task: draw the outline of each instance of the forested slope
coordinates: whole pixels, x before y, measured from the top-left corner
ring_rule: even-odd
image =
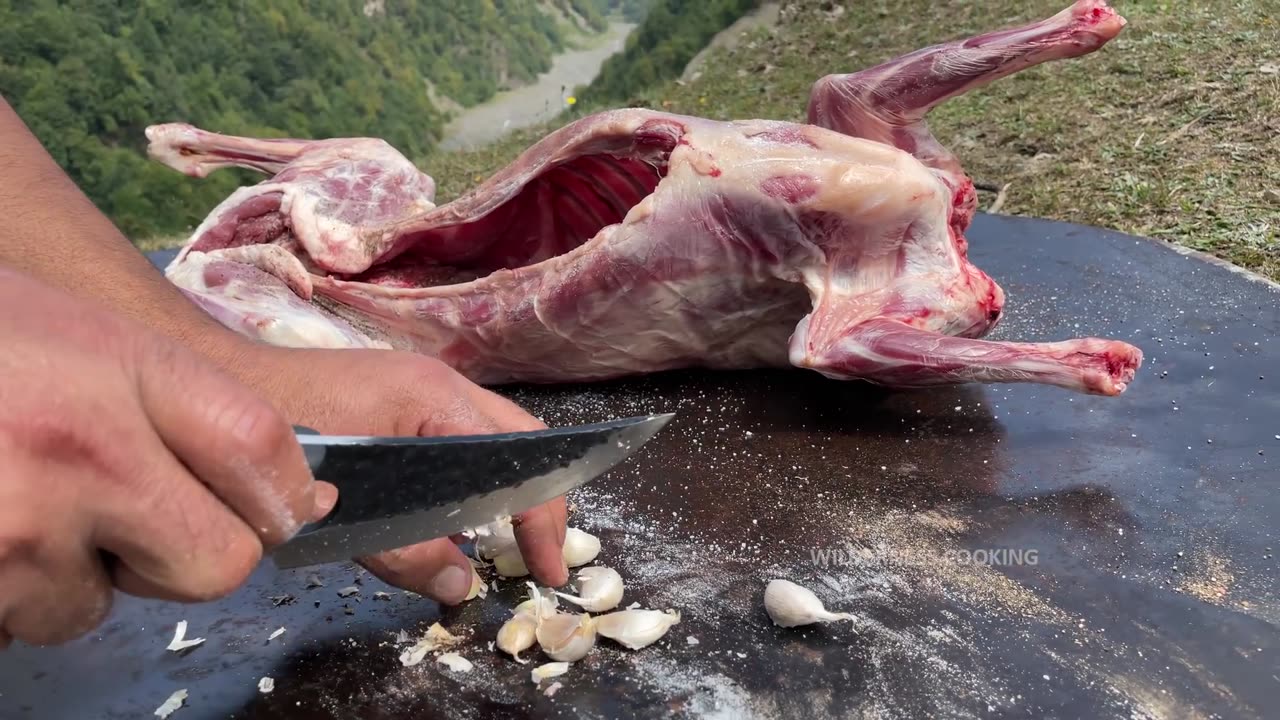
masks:
[[[645,13],[644,20],[628,39],[625,50],[607,61],[594,81],[579,94],[593,107],[627,103],[646,90],[679,76],[691,59],[705,47],[715,35],[761,4],[761,0],[654,0]]]
[[[413,157],[431,149],[446,119],[429,101],[425,85],[465,105],[485,100],[505,83],[521,83],[544,71],[575,30],[603,30],[606,11],[643,9],[644,0],[420,0],[410,3],[381,0],[240,0],[176,3],[152,0],[124,3],[105,0],[0,0],[0,91],[88,195],[131,236],[180,232],[196,223],[245,176],[225,172],[196,183],[145,159],[143,129],[150,123],[179,120],[234,134],[317,137],[364,135],[382,137]]]

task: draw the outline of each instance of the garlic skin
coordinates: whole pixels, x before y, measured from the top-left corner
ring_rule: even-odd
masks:
[[[575,528],[567,528],[562,553],[563,558],[569,567],[578,567],[592,562],[599,554],[601,547],[599,539],[595,536]]]
[[[635,650],[648,646],[665,635],[671,627],[679,623],[681,618],[679,611],[663,611],[639,609],[628,609],[607,614],[596,618],[596,628],[599,635],[606,637],[630,649]]]
[[[448,652],[440,655],[436,658],[437,662],[444,665],[454,672],[468,672],[472,670],[474,666],[469,660],[455,652]]]
[[[430,626],[424,635],[412,646],[404,650],[400,655],[400,662],[407,667],[411,667],[420,663],[426,656],[430,652],[457,644],[462,638],[451,634],[437,622]]]
[[[586,656],[594,646],[596,639],[595,621],[588,614],[557,613],[550,617],[539,620],[535,633],[535,639],[545,654],[553,660],[565,662],[574,662]]]
[[[820,622],[829,622],[841,620],[853,620],[854,616],[847,613],[832,613],[827,611],[819,598],[810,590],[787,580],[776,579],[769,581],[764,594],[764,602],[766,610],[774,624],[781,627],[795,627]]]
[[[468,601],[478,597],[484,598],[487,594],[488,589],[486,584],[482,580],[474,567],[472,567],[472,574],[473,576],[471,588],[464,600]]]
[[[614,609],[620,604],[624,590],[624,584],[620,574],[611,568],[600,566],[586,567],[576,574],[581,581],[579,585],[579,597],[556,591],[556,595],[569,601],[589,612],[602,612]]]
[[[568,672],[570,666],[570,662],[554,662],[541,665],[532,669],[531,674],[531,680],[536,684],[545,679],[561,676]]]
[[[179,652],[188,648],[194,647],[204,643],[206,638],[185,639],[185,635],[188,625],[187,620],[181,620],[176,625],[174,637],[166,648],[167,651]]]
[[[550,617],[556,613],[559,607],[557,598],[553,595],[545,595],[539,594],[538,597],[526,600],[517,605],[513,612],[516,615],[525,614],[535,618],[539,616],[546,618]]]
[[[523,664],[529,661],[520,657],[519,653],[529,649],[534,645],[538,619],[531,613],[517,613],[499,629],[496,639],[497,648],[509,654],[519,663]]]
[[[529,571],[524,562],[518,547],[513,545],[493,558],[494,567],[498,574],[504,577],[523,577],[529,575]]]
[[[508,517],[476,529],[475,550],[480,557],[485,560],[490,560],[502,553],[510,547],[515,545],[514,528]]]

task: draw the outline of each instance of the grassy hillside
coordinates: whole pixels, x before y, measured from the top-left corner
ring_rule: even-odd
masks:
[[[1280,279],[1280,17],[1274,0],[1202,0],[1192,3],[1157,0],[1114,0],[1130,23],[1121,36],[1091,57],[1039,66],[949,103],[930,117],[935,134],[959,155],[968,171],[981,183],[1007,188],[1003,211],[1110,227],[1203,249]],[[824,73],[853,71],[929,44],[1047,16],[1067,6],[1070,0],[921,0],[846,2],[804,0],[786,3],[778,27],[730,50],[713,53],[696,82],[668,83],[638,94],[644,105],[721,118],[764,117],[803,120],[809,85]],[[441,184],[442,198],[454,195],[509,161],[547,129],[529,130],[477,152],[433,157],[425,167]],[[991,205],[995,195],[983,193],[983,207]]]
[[[504,85],[531,80],[550,66],[552,57],[578,31],[603,30],[607,10],[635,8],[638,0],[420,0],[410,3],[381,0],[270,0],[229,3],[120,3],[103,0],[0,0],[0,90],[60,163],[98,205],[132,236],[179,232],[194,225],[245,176],[236,174],[216,175],[204,182],[194,183],[145,159],[143,130],[149,123],[179,120],[234,134],[315,137],[371,135],[385,138],[409,154],[420,154],[433,146],[447,118],[427,99],[426,86],[466,106],[485,100]]]

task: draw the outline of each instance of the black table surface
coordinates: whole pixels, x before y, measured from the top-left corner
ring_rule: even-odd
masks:
[[[617,568],[629,584],[622,603],[680,610],[683,620],[657,644],[633,653],[604,640],[547,698],[529,680],[529,669],[488,648],[496,630],[526,589],[520,581],[503,581],[487,597],[450,610],[402,593],[375,600],[374,591],[395,591],[350,564],[283,572],[265,563],[238,594],[216,603],[182,606],[121,597],[100,631],[60,648],[17,648],[0,654],[0,719],[145,718],[179,687],[190,696],[172,718],[685,717],[1276,717],[1280,710],[1280,562],[1280,289],[1237,269],[1148,240],[1098,229],[1030,219],[979,215],[970,233],[972,255],[1009,293],[1007,316],[993,337],[1034,341],[1093,335],[1127,340],[1144,349],[1145,364],[1125,396],[1103,399],[1032,385],[973,386],[896,393],[800,371],[677,372],[605,384],[503,389],[552,425],[676,410],[678,418],[634,460],[575,494],[571,524],[599,534],[604,548],[598,562]],[[762,588],[775,576],[800,582],[855,621],[792,630],[772,627],[762,607]],[[407,669],[399,664],[395,632],[419,633],[436,620],[467,639],[458,650],[476,666],[461,675],[432,660]],[[206,643],[179,655],[164,649],[181,619]],[[361,593],[343,600],[336,590],[357,583]],[[262,676],[276,679],[273,693],[256,690]],[[277,608],[270,597],[296,598]],[[326,584],[308,590],[310,574]]]

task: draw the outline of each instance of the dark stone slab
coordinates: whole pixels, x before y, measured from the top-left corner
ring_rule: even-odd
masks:
[[[543,697],[528,680],[529,669],[486,648],[524,586],[508,580],[486,599],[444,612],[423,598],[372,596],[387,587],[365,575],[359,603],[335,593],[358,579],[354,566],[330,566],[315,572],[327,585],[306,590],[308,571],[281,572],[265,564],[242,591],[222,602],[186,607],[122,598],[102,631],[66,647],[0,654],[0,718],[146,718],[174,689],[189,688],[191,698],[173,719],[714,716],[723,717],[1274,717],[1280,692],[1280,602],[1276,588],[1280,519],[1280,290],[1239,271],[1147,240],[1092,228],[1027,219],[979,216],[970,235],[975,260],[1007,289],[1010,304],[998,338],[1041,341],[1094,334],[1140,345],[1148,359],[1129,392],[1118,398],[1089,397],[1040,386],[978,386],[893,393],[802,372],[681,372],[587,387],[515,388],[505,391],[555,425],[673,409],[679,418],[633,462],[577,494],[573,523],[603,537],[602,563],[617,567],[629,583],[623,603],[682,610],[683,620],[658,644],[634,653],[604,642],[565,676],[555,698]],[[799,630],[775,629],[761,608],[762,587],[773,576],[799,581],[857,621]],[[401,668],[391,634],[402,628],[416,634],[436,619],[470,638],[460,650],[477,667],[459,676],[432,662]],[[183,656],[163,650],[180,618],[208,642]],[[261,696],[255,685],[264,674],[276,678],[275,692]],[[276,607],[269,597],[287,594],[297,601]],[[281,625],[289,631],[268,644],[267,635]]]

